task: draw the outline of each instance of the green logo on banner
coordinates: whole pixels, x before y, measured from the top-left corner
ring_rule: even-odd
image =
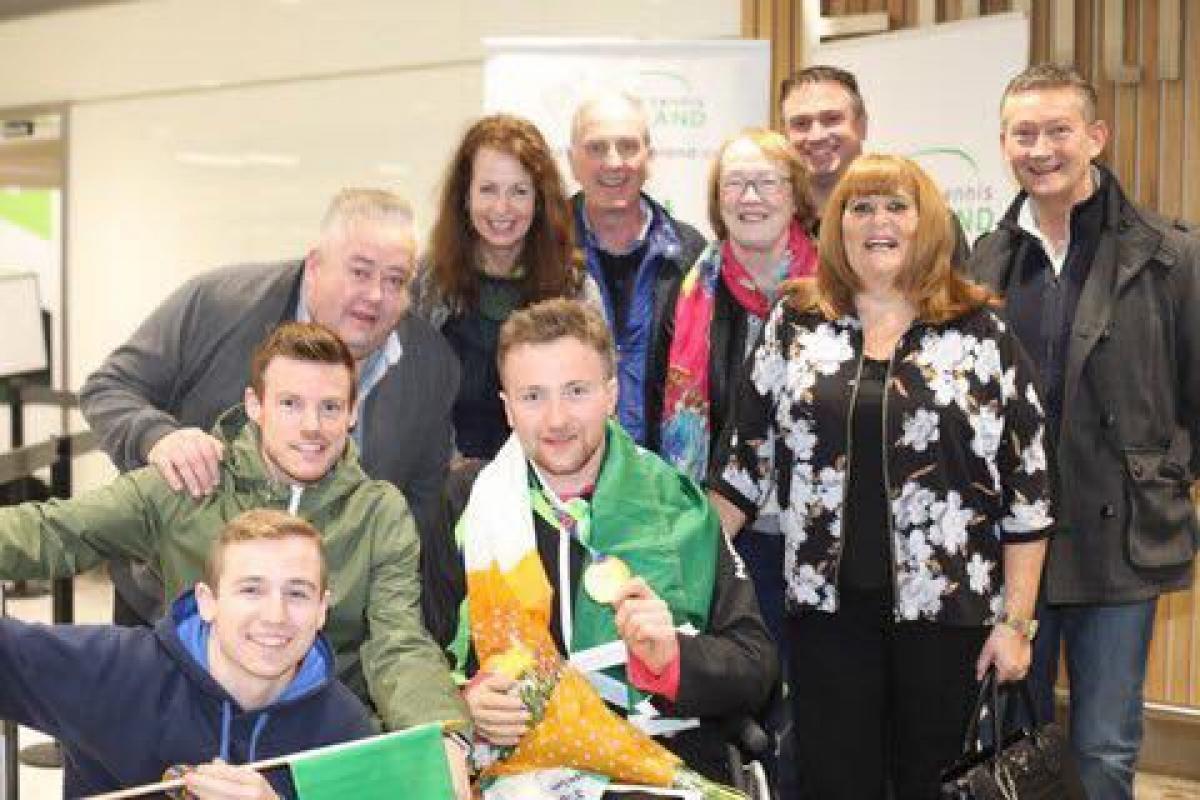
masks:
[[[50,240],[52,236],[53,214],[53,198],[51,190],[23,190],[12,192],[0,191],[0,219],[27,231],[44,240]]]
[[[968,152],[960,148],[947,146],[929,148],[914,152],[912,156],[941,186],[947,202],[954,211],[969,242],[992,229],[996,221],[996,201],[1000,190],[983,180],[977,160]]]

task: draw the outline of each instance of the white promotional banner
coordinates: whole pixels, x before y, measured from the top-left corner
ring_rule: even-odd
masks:
[[[619,89],[638,95],[647,106],[654,157],[646,191],[679,217],[711,235],[707,221],[707,177],[712,155],[725,137],[747,126],[766,125],[769,121],[770,85],[769,42],[754,40],[678,41],[515,38],[485,40],[484,103],[486,112],[511,112],[534,121],[558,156],[565,180],[573,187],[566,156],[573,110],[587,96],[601,89]]]
[[[1000,153],[999,101],[1007,81],[1028,65],[1028,21],[1022,13],[989,16],[822,45],[812,56],[811,62],[837,65],[856,73],[869,115],[867,151],[900,153],[915,158],[937,181],[960,220],[969,242],[994,227],[1016,191]]]

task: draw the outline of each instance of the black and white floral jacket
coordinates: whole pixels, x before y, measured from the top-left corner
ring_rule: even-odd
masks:
[[[914,323],[900,340],[890,363],[884,397],[884,470],[893,548],[894,606],[896,620],[927,620],[956,625],[988,625],[1003,607],[1002,544],[1044,538],[1052,528],[1042,406],[1033,385],[1033,366],[1001,319],[983,308],[943,324]],[[830,612],[837,610],[843,510],[846,499],[849,419],[863,356],[862,324],[852,316],[831,321],[816,312],[800,312],[781,302],[772,312],[745,369],[711,485],[751,516],[777,506],[786,542],[784,565],[788,609],[811,607]]]

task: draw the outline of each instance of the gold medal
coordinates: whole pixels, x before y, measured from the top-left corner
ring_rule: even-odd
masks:
[[[620,589],[632,576],[629,567],[619,558],[601,555],[591,562],[584,571],[582,581],[585,591],[597,603],[610,604],[614,601]]]

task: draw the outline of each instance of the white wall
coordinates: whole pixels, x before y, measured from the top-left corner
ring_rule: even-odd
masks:
[[[413,200],[424,228],[445,160],[464,127],[481,110],[482,37],[529,35],[718,38],[738,36],[741,4],[730,0],[610,0],[604,3],[532,0],[144,0],[24,19],[0,25],[0,98],[0,109],[67,102],[70,112],[67,220],[68,387],[76,390],[88,374],[172,288],[193,274],[223,263],[299,256],[307,248],[328,195],[345,185],[378,185],[401,190]]]
[[[8,78],[0,85],[0,108],[56,101],[89,100],[143,92],[212,87],[215,83],[273,80],[477,59],[482,55],[480,37],[509,35],[602,36],[691,38],[739,35],[740,3],[735,0],[609,0],[600,4],[564,0],[141,0],[21,19],[0,25],[0,73]]]

